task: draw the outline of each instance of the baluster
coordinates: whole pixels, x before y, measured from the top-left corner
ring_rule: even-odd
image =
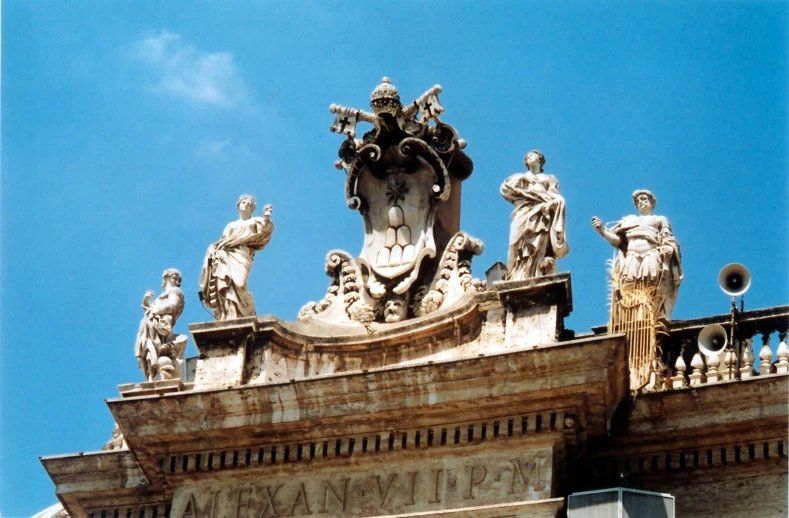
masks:
[[[763,344],[758,357],[761,358],[760,373],[764,375],[775,373],[775,370],[772,364],[773,353],[770,347],[770,333],[766,331],[761,334]]]
[[[691,386],[697,386],[706,383],[706,377],[703,372],[704,366],[704,362],[699,352],[696,352],[693,357],[691,363],[691,367],[693,368],[693,372],[689,376]]]
[[[755,361],[752,344],[753,340],[750,338],[742,340],[742,353],[740,373],[740,379],[746,379],[756,375],[753,365]]]
[[[780,342],[777,351],[777,355],[778,359],[775,365],[775,369],[777,373],[785,374],[789,373],[789,347],[787,344],[787,331],[781,331],[779,335]]]
[[[707,378],[707,384],[720,382],[721,380],[721,375],[719,371],[720,361],[720,355],[713,355],[708,357],[707,358],[707,365],[708,369],[706,374]]]
[[[685,373],[687,367],[682,355],[681,353],[676,360],[675,365],[676,375],[671,378],[671,387],[675,389],[687,387],[688,385]]]
[[[736,380],[735,374],[736,362],[736,354],[734,350],[735,344],[732,344],[731,348],[726,349],[724,352],[724,365],[725,367],[722,373],[722,379],[726,381]]]

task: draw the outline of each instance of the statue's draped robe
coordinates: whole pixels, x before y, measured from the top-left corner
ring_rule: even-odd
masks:
[[[210,247],[204,261],[200,282],[200,287],[203,299],[213,310],[217,320],[227,320],[256,315],[253,297],[246,286],[255,253],[265,247],[272,237],[274,226],[268,219],[259,218],[233,221],[227,225],[220,240]]]
[[[658,317],[669,320],[677,298],[682,277],[680,248],[666,217],[655,216],[657,225],[653,226],[644,223],[645,216],[630,215],[625,217],[610,230],[620,238],[620,250],[614,264],[614,270],[618,275],[620,285],[639,281],[656,287]],[[628,250],[628,242],[632,239],[642,239],[655,246],[644,254]]]
[[[152,302],[145,310],[144,316],[141,320],[135,344],[135,354],[138,359],[138,363],[150,382],[155,375],[160,350],[163,345],[169,342],[173,335],[173,328],[184,307],[184,296],[182,290],[177,287],[169,287]]]
[[[508,280],[522,280],[542,275],[541,265],[545,256],[557,259],[565,257],[570,250],[566,241],[565,220],[565,202],[558,190],[558,183],[554,176],[542,174],[536,175],[529,172],[510,176],[501,187],[501,195],[516,206],[513,212],[509,241],[508,264]]]

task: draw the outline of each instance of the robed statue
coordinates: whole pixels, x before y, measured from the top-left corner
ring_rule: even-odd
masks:
[[[527,168],[527,172],[514,174],[506,179],[500,189],[500,193],[506,200],[515,205],[510,229],[507,280],[521,280],[548,275],[556,272],[556,260],[565,257],[569,251],[566,235],[565,201],[559,192],[559,183],[555,176],[543,173],[545,156],[535,149],[526,155],[524,162]]]
[[[183,365],[187,336],[175,334],[173,330],[177,320],[184,308],[184,296],[180,287],[182,278],[180,272],[175,269],[168,269],[163,272],[162,294],[152,300],[154,292],[149,290],[145,293],[142,303],[144,314],[140,324],[135,345],[135,355],[147,381],[156,381],[183,377]]]
[[[203,265],[200,281],[200,299],[213,310],[216,320],[228,320],[256,315],[254,300],[248,288],[248,280],[255,253],[263,249],[270,241],[275,227],[270,219],[272,211],[271,205],[266,205],[263,212],[263,217],[252,217],[256,204],[254,197],[242,194],[236,205],[239,212],[239,219],[227,224],[220,240],[209,246]]]

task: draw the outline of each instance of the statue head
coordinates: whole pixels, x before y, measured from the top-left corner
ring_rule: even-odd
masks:
[[[179,270],[172,268],[163,271],[163,287],[165,286],[168,280],[171,280],[172,284],[177,287],[180,287],[182,280],[182,276]]]
[[[247,210],[250,215],[253,212],[256,206],[256,202],[255,198],[251,195],[247,194],[242,194],[236,204],[237,209],[241,212],[247,212]]]
[[[387,114],[396,117],[400,111],[402,107],[400,100],[399,93],[388,77],[384,77],[379,85],[373,91],[371,95],[371,108],[376,115]]]
[[[641,189],[634,191],[632,196],[635,207],[641,212],[650,212],[656,207],[656,198],[652,192],[648,190]]]
[[[384,307],[384,319],[386,323],[392,323],[399,322],[405,319],[407,310],[406,302],[404,297],[398,295],[394,295],[386,300]]]
[[[535,149],[526,154],[524,158],[524,163],[527,169],[531,169],[531,168],[529,163],[539,159],[540,172],[543,172],[544,165],[546,161],[545,157],[540,151]]]

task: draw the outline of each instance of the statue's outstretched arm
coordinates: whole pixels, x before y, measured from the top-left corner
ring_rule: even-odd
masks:
[[[148,308],[150,305],[150,299],[154,296],[154,292],[152,290],[148,290],[144,295],[141,305],[144,309]]]
[[[607,241],[614,247],[619,248],[621,242],[619,236],[610,230],[606,229],[601,220],[597,217],[592,217],[592,225],[595,230]]]

